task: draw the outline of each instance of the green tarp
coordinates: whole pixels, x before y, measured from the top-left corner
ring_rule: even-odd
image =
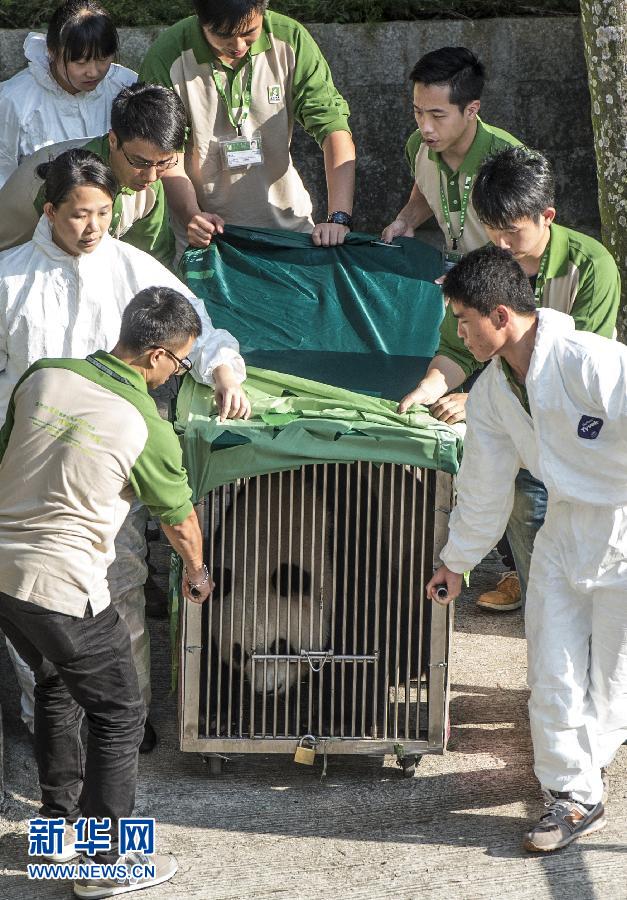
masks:
[[[441,289],[432,283],[442,272],[439,252],[415,239],[400,239],[391,246],[379,244],[373,235],[349,234],[344,245],[336,248],[316,248],[307,234],[271,230],[230,227],[205,250],[187,250],[181,262],[182,277],[205,304],[215,325],[227,329],[238,338],[244,357],[250,365],[292,374],[389,399],[399,399],[416,384],[437,349],[444,310]]]
[[[433,248],[408,238],[391,247],[381,245],[370,235],[350,234],[345,244],[336,248],[314,248],[309,235],[271,230],[230,227],[205,250],[187,250],[180,265],[187,283],[204,302],[215,325],[230,330],[238,339],[249,370],[246,388],[254,407],[252,420],[220,423],[215,414],[212,391],[186,377],[178,398],[177,427],[184,435],[184,457],[196,501],[218,485],[241,477],[294,468],[312,461],[346,462],[356,460],[397,463],[457,471],[460,443],[457,433],[433,419],[425,409],[398,416],[395,401],[414,385],[437,348],[443,305],[441,290],[432,281],[441,271],[440,256]],[[402,366],[409,383],[403,387],[400,370]]]
[[[221,424],[216,414],[212,390],[186,377],[179,393],[176,428],[185,432],[183,444],[185,462],[196,502],[216,486],[242,477],[295,468],[311,462],[348,462],[359,460],[377,463],[396,463],[443,470],[452,473],[457,472],[461,441],[457,432],[434,419],[423,409],[401,415],[397,414],[395,402],[356,393],[294,376],[249,367],[246,388],[252,403],[253,416],[249,421],[232,420]]]

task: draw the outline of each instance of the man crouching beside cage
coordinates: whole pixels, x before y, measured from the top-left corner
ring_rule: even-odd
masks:
[[[537,309],[528,278],[510,254],[490,245],[467,255],[446,277],[442,288],[457,320],[458,334],[479,362],[492,361],[476,382],[467,404],[467,432],[459,477],[457,505],[451,516],[449,539],[440,557],[443,563],[427,586],[427,595],[438,601],[437,586],[447,585],[449,603],[461,593],[462,573],[471,569],[494,547],[511,513],[516,472],[525,467],[548,487],[547,521],[537,534],[532,557],[525,620],[528,654],[529,713],[534,752],[534,770],[544,794],[547,811],[522,840],[527,851],[554,851],[605,826],[606,768],[627,736],[627,347],[597,335],[575,331],[571,317],[551,309]]]
[[[186,360],[202,330],[200,317],[186,298],[168,287],[141,290],[123,311],[119,343],[109,352],[98,351],[84,359],[43,359],[28,370],[15,387],[0,436],[0,626],[36,675],[34,745],[42,797],[40,818],[31,822],[31,855],[40,854],[53,863],[64,863],[85,852],[89,857],[69,869],[79,874],[29,875],[33,877],[74,877],[74,894],[80,897],[104,898],[162,883],[176,873],[176,859],[166,854],[125,852],[125,842],[119,835],[134,806],[139,746],[144,732],[145,709],[133,660],[128,627],[111,604],[106,577],[115,535],[135,494],[160,518],[165,535],[186,564],[182,590],[188,599],[203,603],[214,587],[202,557],[202,538],[182,460],[181,447],[170,423],[163,420],[147,390],[163,384]],[[45,827],[59,829],[52,848],[32,849]],[[88,745],[85,759],[80,733],[83,710],[88,724]],[[84,824],[101,825],[97,837],[85,839]]]

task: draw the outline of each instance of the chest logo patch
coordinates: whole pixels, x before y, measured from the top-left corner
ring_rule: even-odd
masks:
[[[281,86],[278,84],[268,86],[268,102],[271,104],[277,104],[281,102]]]
[[[577,432],[579,437],[588,440],[593,440],[597,438],[604,424],[603,420],[597,417],[583,415],[578,424]]]

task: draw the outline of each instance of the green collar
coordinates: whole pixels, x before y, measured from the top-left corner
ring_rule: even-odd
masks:
[[[477,130],[474,140],[457,172],[463,172],[474,175],[488,154],[492,143],[492,133],[488,126],[484,125],[480,117],[477,117]],[[456,174],[447,164],[437,151],[428,150],[428,155],[429,159],[435,162],[439,162],[441,168],[447,177]]]
[[[528,394],[526,386],[518,381],[512,369],[505,359],[502,356],[500,360],[502,370],[513,392],[527,413],[531,415],[530,410]]]
[[[202,28],[197,17],[194,17],[194,21],[192,25],[191,46],[197,61],[200,64],[210,64],[219,58],[205,38]],[[249,50],[249,55],[254,56],[267,51],[271,48],[271,43],[269,35],[271,31],[269,23],[267,19],[267,14],[263,16],[263,30],[259,37],[251,46]],[[232,69],[234,67],[221,61],[221,64],[227,68]],[[237,68],[241,65],[244,60],[237,60]]]
[[[91,140],[85,145],[84,149],[94,152],[98,156],[110,167],[110,157],[111,153],[108,133],[102,136],[98,137]],[[123,194],[132,195],[136,193],[134,190],[127,186],[123,186],[118,189],[118,194],[123,193]]]
[[[568,271],[569,252],[568,230],[552,222],[550,230],[549,253],[546,274],[546,280],[566,275]]]
[[[100,350],[90,355],[98,360],[105,366],[129,382],[131,386],[140,391],[147,394],[148,390],[146,382],[142,375],[135,369],[111,354],[104,351]]]
[[[91,151],[100,157],[108,166],[110,163],[110,147],[108,133],[101,136],[95,137],[88,142],[84,147],[84,149]]]

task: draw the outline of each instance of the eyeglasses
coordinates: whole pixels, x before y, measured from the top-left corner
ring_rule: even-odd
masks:
[[[148,349],[157,349],[162,350],[175,360],[178,363],[177,368],[173,374],[178,374],[182,371],[186,373],[190,372],[193,366],[193,364],[190,359],[186,357],[182,359],[175,355],[173,352],[166,348],[158,345],[150,345]]]
[[[172,168],[176,166],[178,161],[178,153],[168,159],[155,162],[139,158],[133,158],[128,155],[124,149],[121,143],[118,143],[119,148],[130,165],[137,170],[144,171],[154,168],[158,173]]]

